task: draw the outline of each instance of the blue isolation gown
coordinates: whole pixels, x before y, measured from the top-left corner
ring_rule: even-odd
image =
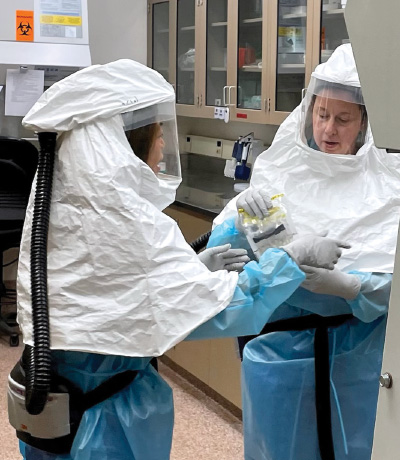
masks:
[[[135,358],[63,351],[53,351],[53,361],[56,372],[72,381],[84,391],[89,391],[111,376],[122,371],[140,369],[139,374],[131,384],[119,393],[91,408],[84,415],[75,438],[70,454],[66,455],[49,454],[20,442],[20,450],[25,460],[169,460],[173,427],[173,407],[172,390],[149,363],[150,358]],[[269,249],[258,262],[250,262],[239,276],[239,280],[230,305],[223,311],[192,334],[192,338],[216,337],[255,334],[259,333],[273,311],[296,290],[305,278],[304,274],[284,251],[276,249]]]
[[[351,302],[335,296],[315,294],[300,287],[270,314],[269,322],[316,313],[322,316],[331,316],[351,313],[355,317],[337,328],[329,328],[331,391],[332,430],[336,460],[370,460],[371,455],[381,366],[392,275],[381,273],[364,273],[352,271],[361,279],[360,294]],[[245,460],[320,460],[316,420],[315,396],[314,349],[314,330],[275,332],[260,336],[250,341],[244,349],[242,368],[242,394],[245,456]],[[227,220],[215,229],[208,245],[214,246],[230,242],[232,246],[249,248],[244,236],[235,229],[234,220]],[[228,336],[231,328],[216,322],[220,315],[201,326],[191,336],[213,336],[215,327]]]

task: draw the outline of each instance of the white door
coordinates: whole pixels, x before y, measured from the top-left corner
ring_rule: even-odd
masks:
[[[373,449],[372,460],[382,460],[386,459],[395,460],[400,460],[400,368],[400,241],[398,237],[397,249],[390,301],[388,323],[385,344],[381,381],[384,383],[382,376],[386,374],[390,374],[392,378],[392,384],[391,388],[380,387],[377,416]],[[388,377],[385,381],[389,381]]]

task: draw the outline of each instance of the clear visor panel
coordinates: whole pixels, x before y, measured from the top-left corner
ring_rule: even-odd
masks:
[[[364,144],[368,122],[361,88],[324,81],[312,77],[301,107],[301,133],[303,142],[313,149],[327,153],[336,154],[356,154],[360,147]]]
[[[157,175],[160,179],[171,180],[181,179],[181,173],[178,138],[175,111],[175,102],[171,101],[158,104],[138,110],[121,114],[124,125],[124,129],[130,142],[135,154],[149,165],[149,166]]]
[[[159,164],[160,170],[158,174],[158,177],[166,180],[171,179],[181,178],[181,172],[178,139],[175,119],[173,120],[169,120],[162,122],[161,127],[162,128],[164,145],[163,152],[163,157]]]
[[[333,83],[323,80],[312,77],[309,85],[307,89],[307,94],[318,95],[324,94],[328,97],[335,99],[353,103],[358,104],[364,105],[364,101],[360,87],[345,85],[337,83]]]

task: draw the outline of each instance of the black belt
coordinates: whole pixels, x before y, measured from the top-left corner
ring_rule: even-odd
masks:
[[[70,434],[56,438],[46,439],[35,437],[24,431],[17,430],[17,437],[27,444],[38,449],[55,454],[69,454],[81,420],[85,411],[102,402],[121,391],[133,382],[140,370],[127,370],[120,373],[113,375],[93,389],[85,393],[76,385],[71,381],[57,374],[52,375],[51,387],[50,391],[57,393],[68,393],[69,399]],[[31,358],[31,355],[34,351],[33,347],[26,345],[24,349],[22,357],[10,374],[13,379],[18,383],[25,386],[27,377],[25,371]]]
[[[329,317],[324,317],[314,314],[305,316],[286,319],[266,324],[259,335],[267,334],[272,332],[285,331],[300,331],[304,330],[315,329],[314,342],[315,368],[315,392],[316,414],[318,438],[320,453],[322,460],[335,460],[332,430],[331,415],[330,392],[330,378],[329,345],[328,328],[338,327],[347,321],[352,319],[354,315],[348,314]],[[246,336],[244,339],[248,341],[259,336]]]

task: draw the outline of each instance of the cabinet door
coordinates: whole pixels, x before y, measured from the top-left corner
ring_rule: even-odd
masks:
[[[170,70],[170,61],[169,44],[170,42],[169,5],[168,1],[149,0],[148,7],[148,44],[148,65],[160,73],[167,81],[171,81]]]
[[[350,42],[344,18],[344,10],[345,2],[340,0],[321,0],[320,3],[321,20],[320,25],[320,42],[319,40],[320,49],[319,62],[326,62],[336,48],[342,44]]]
[[[270,84],[269,91],[269,108],[271,112],[270,122],[277,124],[281,123],[287,115],[300,104],[302,96],[302,91],[309,79],[312,69],[312,42],[313,38],[312,29],[312,17],[314,10],[314,0],[278,0],[270,3],[270,18],[275,18],[274,22],[270,21],[272,38],[270,42],[271,48],[270,72],[269,79]]]
[[[175,79],[177,111],[177,115],[193,115],[193,110],[198,105],[197,92],[196,71],[196,62],[198,58],[197,54],[198,52],[196,40],[196,14],[197,4],[196,0],[175,0],[176,4],[176,39],[175,43],[176,49],[176,75]]]
[[[206,0],[200,4],[198,11],[200,28],[199,29],[199,42],[198,67],[196,68],[199,93],[199,107],[198,116],[213,118],[214,114],[214,107],[224,105],[227,92],[227,57],[228,53],[227,49],[228,39],[228,0]]]
[[[227,35],[228,25],[227,16],[228,0],[177,0],[177,68],[176,73],[177,111],[177,115],[204,117],[213,118],[215,105],[223,105],[227,80]],[[192,46],[195,50],[191,57],[185,50]],[[189,19],[194,24],[193,31],[191,26],[185,26]],[[179,17],[184,17],[186,22],[184,24]],[[185,65],[186,60],[189,65],[192,61],[193,66]],[[189,90],[187,94],[185,87]]]
[[[268,32],[267,21],[268,0],[229,0],[229,26],[236,29],[229,36],[229,42],[234,45],[234,52],[231,46],[228,50],[228,54],[234,53],[235,58],[230,61],[228,72],[227,104],[230,108],[230,120],[240,120],[258,123],[267,123],[267,88],[266,81]]]

